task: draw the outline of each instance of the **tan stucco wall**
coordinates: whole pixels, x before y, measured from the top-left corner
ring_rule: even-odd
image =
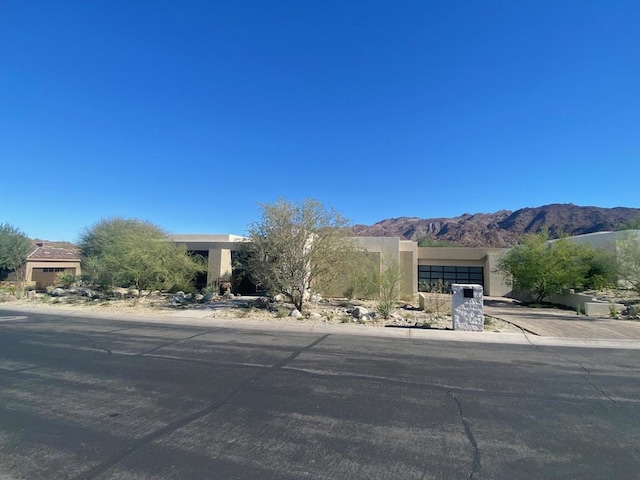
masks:
[[[26,279],[27,283],[35,283],[35,288],[42,289],[54,285],[56,277],[62,272],[42,272],[41,270],[45,268],[64,268],[66,272],[70,272],[76,275],[81,275],[81,265],[80,260],[73,261],[57,260],[28,260],[26,266]]]
[[[211,284],[221,278],[232,275],[231,249],[208,249],[208,279],[207,283]]]
[[[231,252],[240,249],[247,240],[247,238],[241,236],[228,234],[172,234],[168,236],[175,244],[184,246],[190,251],[208,251],[207,285],[211,285],[227,275],[231,275],[232,269]]]
[[[401,294],[412,294],[418,292],[418,265],[469,266],[480,266],[484,268],[485,295],[494,296],[503,296],[510,291],[503,276],[495,272],[498,259],[506,250],[498,248],[430,247],[418,247],[416,242],[393,237],[352,237],[357,246],[378,256],[373,256],[382,270],[384,262],[397,261],[401,270]],[[231,251],[238,249],[247,238],[233,235],[196,235],[170,235],[171,239],[178,244],[183,244],[190,250],[205,250],[209,252],[208,281],[215,281],[226,273],[231,273]],[[336,282],[332,290],[344,289],[340,282]],[[339,295],[343,292],[330,292]]]
[[[369,252],[380,254],[380,269],[384,268],[384,262],[397,262],[401,272],[400,291],[402,295],[409,295],[417,292],[418,283],[417,280],[417,258],[416,254],[417,246],[416,242],[409,241],[394,237],[353,237],[357,245]]]

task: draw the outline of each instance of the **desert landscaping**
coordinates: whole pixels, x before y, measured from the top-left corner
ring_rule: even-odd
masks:
[[[195,317],[202,318],[235,319],[239,322],[247,320],[289,324],[301,323],[340,324],[365,328],[413,328],[447,330],[452,330],[451,310],[441,301],[428,303],[426,309],[421,309],[417,299],[398,302],[395,312],[386,320],[376,313],[376,302],[341,298],[324,299],[315,294],[305,304],[303,314],[298,314],[292,305],[278,298],[272,299],[262,296],[206,295],[193,295],[180,292],[169,294],[157,292],[140,292],[124,289],[116,289],[107,294],[101,294],[85,289],[58,289],[49,293],[33,293],[22,299],[5,296],[0,299],[7,308],[17,307],[40,311],[86,313],[109,316],[136,317],[158,316],[163,317]],[[515,326],[495,318],[485,317],[485,332],[512,333],[521,331]]]

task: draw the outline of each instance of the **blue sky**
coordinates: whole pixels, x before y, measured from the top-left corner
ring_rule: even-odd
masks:
[[[140,217],[174,233],[242,233],[259,215],[258,203],[313,197],[335,208],[356,223],[370,224],[388,217],[412,216],[426,218],[564,203],[583,205],[640,207],[638,164],[640,153],[640,4],[637,0],[575,1],[394,1],[272,0],[268,1],[0,0],[0,173],[2,193],[0,217],[33,237],[75,241],[82,229],[107,216]]]

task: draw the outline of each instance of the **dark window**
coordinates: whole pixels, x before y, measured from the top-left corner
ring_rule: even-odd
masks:
[[[454,266],[440,266],[418,265],[418,291],[428,291],[437,286],[440,281],[443,286],[445,291],[450,291],[452,283],[470,284],[468,283],[478,284],[484,287],[484,267]]]

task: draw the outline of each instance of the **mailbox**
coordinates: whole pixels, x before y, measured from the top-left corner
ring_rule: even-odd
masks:
[[[469,331],[484,331],[483,291],[483,286],[474,284],[452,284],[452,318],[454,330]]]

